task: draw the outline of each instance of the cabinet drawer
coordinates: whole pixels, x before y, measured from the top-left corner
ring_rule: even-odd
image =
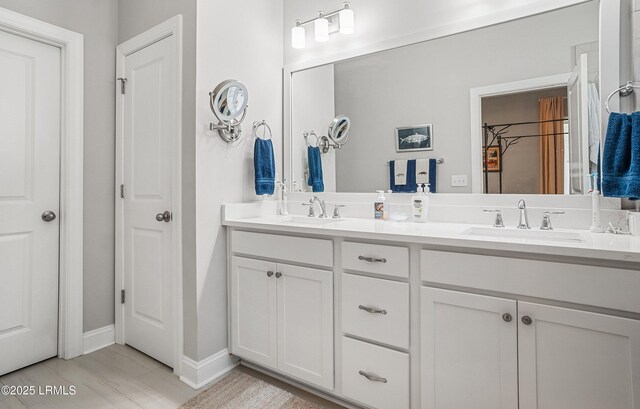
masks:
[[[398,347],[408,349],[409,345],[409,285],[405,283],[400,283],[387,280],[343,274],[342,287],[342,326],[344,332],[357,336]]]
[[[262,257],[320,266],[329,267],[333,267],[333,244],[331,240],[327,240],[287,236],[259,233],[240,231],[233,231],[231,241],[231,251],[235,254],[243,254],[249,256]]]
[[[407,354],[344,337],[342,341],[342,369],[343,395],[348,398],[357,401],[374,408],[387,409],[393,409],[409,408],[409,355]],[[369,380],[365,375],[373,378]]]
[[[382,274],[399,277],[409,277],[409,253],[408,248],[382,245],[376,245],[363,243],[345,242],[342,246],[342,261],[344,269]]]
[[[640,313],[640,298],[637,293],[640,286],[640,273],[636,270],[631,270],[553,262],[428,250],[422,250],[421,255],[421,280],[434,283],[487,290],[518,295],[522,295],[572,303]]]

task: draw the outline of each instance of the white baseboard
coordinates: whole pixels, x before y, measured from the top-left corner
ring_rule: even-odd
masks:
[[[184,355],[182,359],[182,373],[179,379],[194,389],[198,389],[229,371],[240,364],[237,357],[230,355],[228,349],[225,349],[203,360],[197,362]]]
[[[83,354],[87,354],[91,353],[115,343],[115,328],[113,324],[107,326],[83,333]]]

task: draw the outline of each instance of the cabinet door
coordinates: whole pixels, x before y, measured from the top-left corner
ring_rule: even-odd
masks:
[[[519,302],[519,337],[520,409],[640,409],[640,321],[556,307]]]
[[[292,376],[329,390],[333,390],[333,346],[334,342],[333,329],[333,272],[279,264],[277,284],[278,302],[278,369]]]
[[[275,263],[253,260],[233,256],[232,260],[230,296],[231,320],[231,353],[238,356],[272,368],[277,368],[277,319]]]
[[[422,287],[421,292],[421,408],[426,409],[469,408],[480,409],[518,409],[517,360],[517,312],[516,301],[438,289]]]

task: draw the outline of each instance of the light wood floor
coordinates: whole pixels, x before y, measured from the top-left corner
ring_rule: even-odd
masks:
[[[0,393],[0,409],[26,408],[41,409],[142,408],[155,409],[174,409],[206,388],[196,391],[179,380],[168,367],[128,346],[114,345],[95,352],[67,361],[54,358],[11,373],[0,377],[0,385],[45,386],[76,386],[75,396],[5,396]],[[301,397],[332,409],[341,407],[332,403],[245,367],[239,369]]]

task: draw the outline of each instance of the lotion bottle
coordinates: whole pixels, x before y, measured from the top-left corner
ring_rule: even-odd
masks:
[[[426,223],[428,220],[429,198],[428,191],[429,193],[429,184],[426,185],[426,192],[425,191],[425,185],[422,183],[422,191],[419,191],[420,187],[419,186],[417,195],[411,198],[413,221],[419,223]]]
[[[374,203],[374,215],[375,219],[380,220],[384,220],[385,218],[385,203],[386,199],[384,195],[384,191],[382,190],[377,190],[376,192],[380,194]]]

